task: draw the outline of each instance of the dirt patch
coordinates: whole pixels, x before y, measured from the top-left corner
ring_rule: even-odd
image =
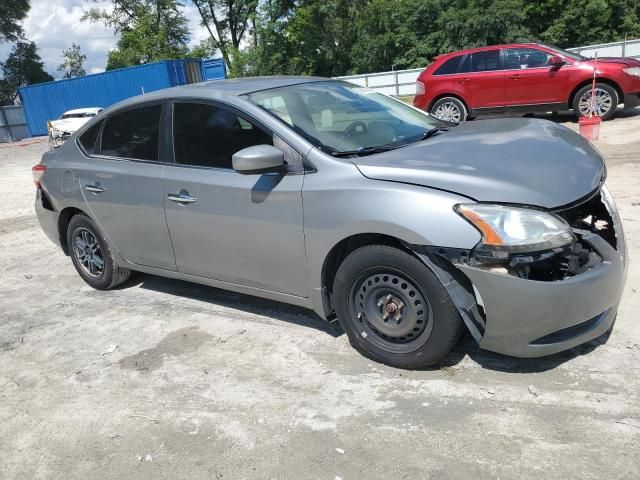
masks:
[[[154,347],[123,358],[118,362],[121,368],[148,372],[159,369],[167,356],[176,357],[196,350],[206,343],[214,339],[212,335],[202,331],[197,327],[187,327],[174,331],[166,336]]]

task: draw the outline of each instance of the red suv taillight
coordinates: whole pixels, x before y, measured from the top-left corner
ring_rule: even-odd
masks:
[[[425,94],[426,90],[425,84],[419,80],[417,81],[416,82],[416,95],[421,95]]]
[[[45,172],[47,168],[46,165],[40,164],[33,166],[32,169],[32,173],[34,182],[37,188],[40,188],[40,181]]]

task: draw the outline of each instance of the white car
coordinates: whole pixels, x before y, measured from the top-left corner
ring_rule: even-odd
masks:
[[[93,107],[89,108],[85,108],[70,110],[62,114],[57,120],[49,121],[49,145],[52,149],[60,146],[76,131],[89,120],[97,115],[103,109],[99,107]]]

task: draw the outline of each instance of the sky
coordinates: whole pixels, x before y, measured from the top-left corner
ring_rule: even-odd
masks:
[[[108,51],[116,46],[117,38],[113,31],[100,24],[80,21],[84,11],[92,6],[108,8],[111,4],[109,0],[96,2],[89,0],[31,0],[31,9],[23,24],[26,38],[36,43],[39,54],[45,64],[45,70],[56,78],[60,78],[61,74],[56,68],[62,63],[62,51],[70,47],[73,42],[80,45],[82,52],[87,56],[85,67],[87,73],[98,73],[104,71],[106,64]],[[192,36],[190,44],[194,45],[209,36],[206,29],[199,25],[199,15],[193,2],[187,1],[184,11],[189,20]],[[6,59],[11,49],[11,43],[0,43],[0,62]]]

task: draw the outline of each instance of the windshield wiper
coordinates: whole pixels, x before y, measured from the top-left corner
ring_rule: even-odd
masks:
[[[400,146],[389,146],[381,145],[383,146],[365,147],[361,147],[357,149],[353,150],[337,151],[332,152],[331,155],[336,157],[351,156],[360,156],[367,155],[384,152],[398,148]]]
[[[451,128],[447,126],[436,126],[432,128],[425,131],[419,141],[428,139],[429,138],[440,132],[445,132],[447,131]]]

